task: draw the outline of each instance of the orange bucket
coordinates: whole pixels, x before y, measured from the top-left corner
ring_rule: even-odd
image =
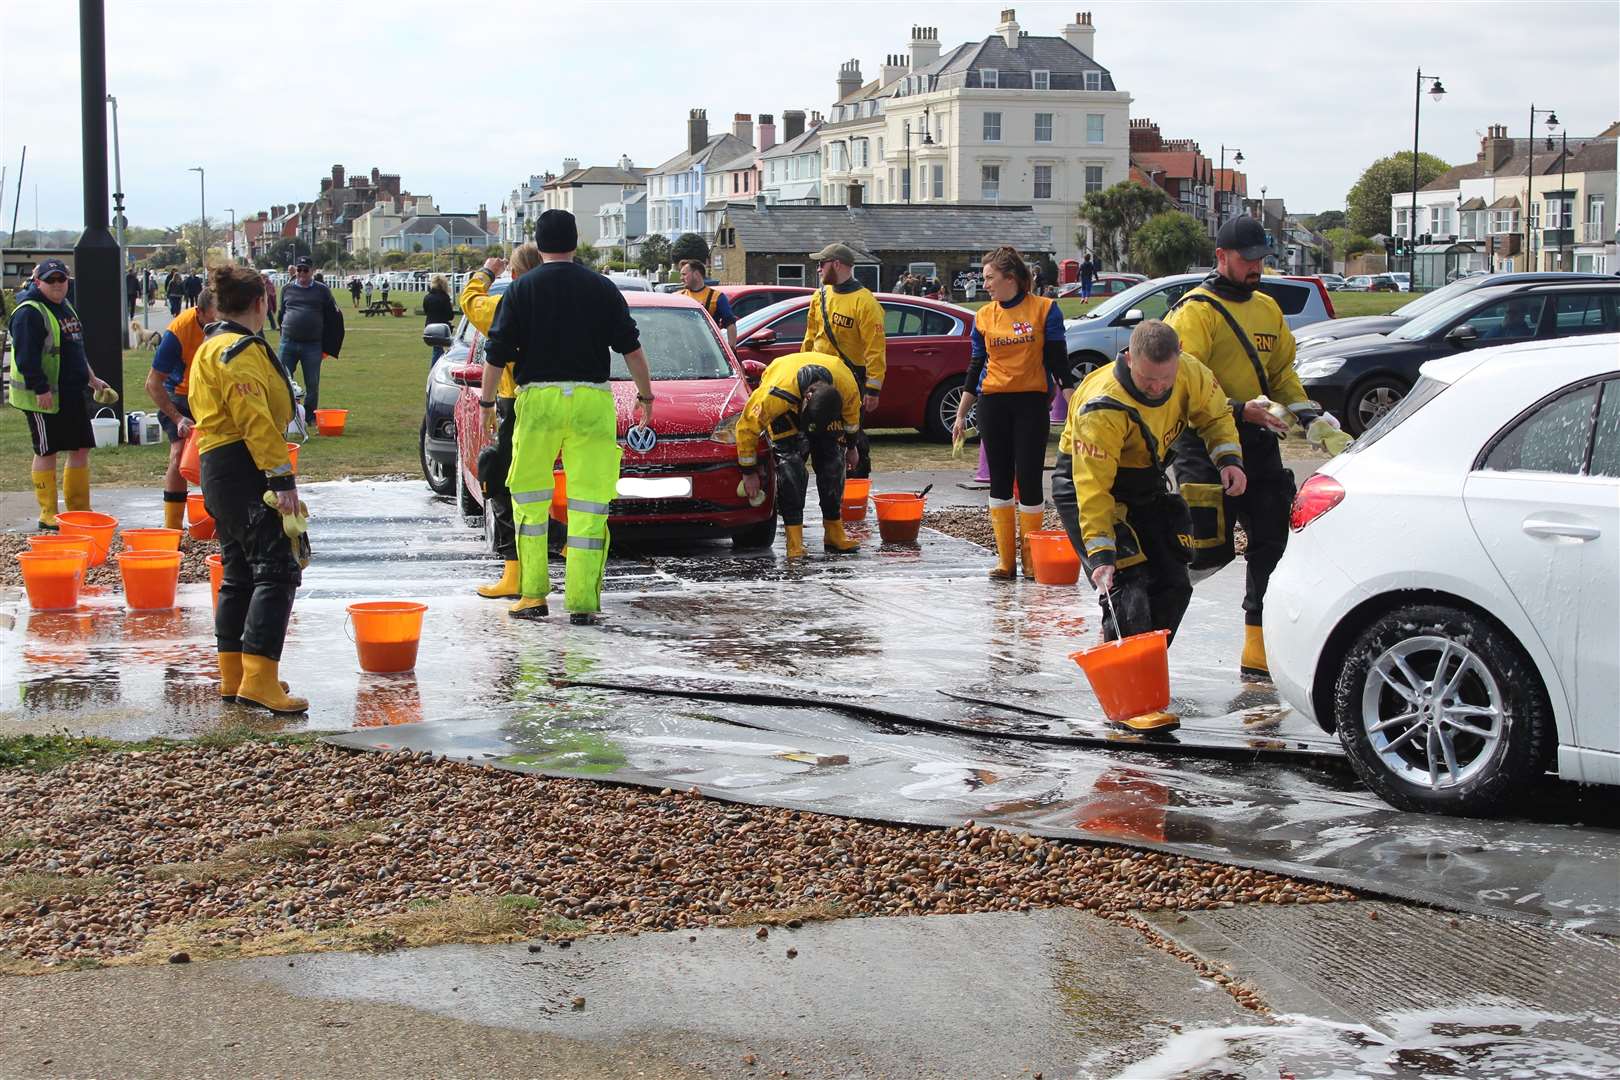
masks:
[[[89,537],[93,543],[88,566],[100,566],[106,561],[114,533],[118,525],[117,519],[112,516],[91,511],[68,511],[56,515],[61,534]]]
[[[1057,530],[1031,532],[1027,535],[1035,578],[1038,583],[1057,585],[1074,585],[1079,577],[1081,563],[1066,532]]]
[[[31,551],[59,554],[71,551],[81,556],[87,569],[94,542],[90,537],[75,535],[48,534],[30,535],[27,539]]]
[[[346,611],[353,624],[360,666],[363,671],[373,673],[396,673],[413,670],[416,661],[423,620],[427,606],[421,603],[406,601],[376,601],[349,604]]]
[[[215,523],[205,506],[204,497],[201,492],[187,494],[186,504],[189,529],[194,539],[203,540],[215,538]]]
[[[123,551],[117,556],[123,580],[126,605],[132,610],[160,610],[174,607],[182,555],[177,551]]]
[[[85,563],[81,552],[73,550],[52,551],[32,550],[17,554],[31,608],[36,611],[51,611],[70,610],[77,607]]]
[[[120,534],[123,540],[125,550],[136,551],[178,551],[182,533],[179,529],[156,528],[124,529]]]
[[[296,474],[298,466],[298,456],[300,447],[299,444],[287,442],[286,447],[293,472]]]
[[[209,570],[212,603],[217,609],[217,600],[223,577],[222,554],[214,553],[207,556],[205,560]]]
[[[863,521],[866,517],[871,485],[870,478],[846,478],[842,495],[842,521]]]
[[[342,436],[346,424],[348,409],[316,409],[315,414],[317,430],[321,436]]]
[[[1095,646],[1069,655],[1085,673],[1108,719],[1117,724],[1141,715],[1161,711],[1168,706],[1170,698],[1167,651],[1169,631],[1155,630]]]
[[[550,517],[563,525],[567,524],[566,502],[567,498],[566,493],[565,473],[561,468],[554,470],[554,486],[551,504]]]
[[[909,493],[885,493],[872,496],[882,542],[887,544],[916,543],[925,506],[923,497]]]

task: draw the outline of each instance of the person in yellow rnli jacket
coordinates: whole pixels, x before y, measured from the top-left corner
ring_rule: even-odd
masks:
[[[480,453],[476,469],[486,500],[492,508],[494,549],[503,558],[503,574],[497,582],[477,587],[476,594],[489,599],[517,599],[520,595],[521,576],[515,525],[506,477],[511,465],[516,389],[510,364],[503,367],[493,408],[482,409],[485,434],[494,436],[495,442]],[[490,287],[508,267],[506,260],[493,256],[470,275],[460,294],[458,305],[476,331],[487,337],[504,294],[490,294]],[[534,242],[523,243],[514,251],[510,266],[513,282],[540,263],[540,254]]]
[[[188,402],[196,425],[204,502],[217,527],[223,571],[214,618],[222,698],[288,714],[307,711],[307,700],[290,696],[279,677],[280,659],[301,570],[297,554],[283,527],[283,516],[299,514],[297,487],[284,434],[295,413],[292,383],[261,334],[268,310],[264,284],[255,270],[233,265],[213,270],[212,287],[220,317],[197,350],[190,370]],[[275,509],[266,506],[265,492],[272,493]]]
[[[1308,399],[1294,371],[1295,340],[1276,300],[1258,289],[1268,248],[1263,226],[1245,214],[1223,224],[1217,235],[1217,270],[1184,296],[1165,319],[1181,338],[1183,350],[1214,372],[1238,427],[1248,481],[1245,494],[1226,496],[1225,518],[1243,524],[1246,540],[1245,638],[1240,658],[1240,674],[1247,679],[1269,679],[1261,625],[1264,593],[1286,545],[1290,511],[1295,492],[1293,476],[1282,462],[1278,437],[1287,433],[1287,424],[1269,411],[1269,402],[1281,404],[1316,442],[1324,425],[1338,426]],[[1194,436],[1182,435],[1174,475],[1178,484],[1215,484],[1217,468]]]
[[[870,449],[864,428],[865,414],[877,409],[886,373],[886,339],[883,309],[869,290],[852,276],[857,255],[847,244],[833,243],[809,257],[817,264],[821,285],[810,301],[805,335],[800,351],[839,357],[848,367],[862,395],[862,430],[853,438],[858,457],[849,474],[859,478],[870,476]]]
[[[737,342],[736,317],[726,296],[706,283],[707,264],[697,259],[685,259],[679,264],[683,287],[679,293],[702,306],[720,328],[725,332],[729,346],[735,351]]]
[[[1016,575],[1015,559],[1021,555],[1025,577],[1034,577],[1027,536],[1043,527],[1044,511],[1044,462],[1050,426],[1050,407],[1055,385],[1070,389],[1074,384],[1060,309],[1053,299],[1031,295],[1032,273],[1022,258],[1012,247],[1001,247],[985,257],[982,267],[985,284],[992,301],[977,309],[972,337],[972,353],[953,430],[955,439],[964,438],[968,415],[977,403],[976,425],[983,441],[990,482],[989,511],[999,559],[988,575],[994,580],[1012,580]],[[1025,538],[1020,545],[1014,538],[1018,532]],[[1015,522],[1015,477],[1018,500]]]
[[[814,469],[823,521],[825,551],[836,554],[856,551],[859,545],[845,534],[841,516],[843,487],[847,468],[856,458],[851,439],[860,429],[860,392],[854,377],[836,357],[807,352],[781,355],[768,366],[746,404],[736,426],[738,461],[749,498],[757,497],[763,485],[761,464],[757,459],[757,447],[762,434],[770,440],[776,475],[776,503],[787,533],[786,548],[788,559],[804,558],[803,516],[808,487],[807,460]]]
[[[1170,490],[1165,465],[1180,434],[1192,430],[1215,462],[1226,494],[1241,495],[1245,486],[1244,458],[1226,399],[1208,368],[1182,352],[1175,332],[1161,321],[1147,320],[1134,329],[1126,355],[1086,377],[1072,396],[1053,475],[1053,499],[1088,577],[1104,601],[1104,641],[1158,629],[1176,632],[1192,594],[1183,535],[1192,532],[1185,502]]]

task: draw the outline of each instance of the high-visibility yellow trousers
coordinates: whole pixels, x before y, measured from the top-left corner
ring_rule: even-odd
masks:
[[[616,439],[617,421],[613,395],[603,386],[576,383],[538,383],[521,387],[516,399],[512,462],[507,481],[511,495],[521,573],[521,592],[524,598],[545,598],[549,592],[547,534],[554,482],[554,466],[560,450],[566,481],[568,536],[565,547],[565,606],[568,613],[600,611],[601,584],[609,545],[608,516],[619,475],[621,452]]]

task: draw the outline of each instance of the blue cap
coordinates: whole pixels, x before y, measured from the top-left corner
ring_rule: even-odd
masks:
[[[52,273],[60,273],[66,277],[72,278],[71,271],[63,260],[53,257],[41,260],[35,267],[33,273],[34,278],[42,281]]]

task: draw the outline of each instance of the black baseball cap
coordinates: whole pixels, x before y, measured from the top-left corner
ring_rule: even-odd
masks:
[[[54,273],[60,273],[66,277],[72,278],[71,272],[65,262],[61,259],[52,257],[41,260],[34,268],[33,276],[37,279],[43,281],[50,275]]]
[[[312,260],[309,256],[299,256],[294,263],[296,269],[311,269],[313,265]]]
[[[1230,220],[1220,227],[1215,242],[1217,248],[1235,251],[1242,258],[1248,260],[1258,260],[1271,253],[1266,232],[1259,221],[1247,215],[1241,215]]]

